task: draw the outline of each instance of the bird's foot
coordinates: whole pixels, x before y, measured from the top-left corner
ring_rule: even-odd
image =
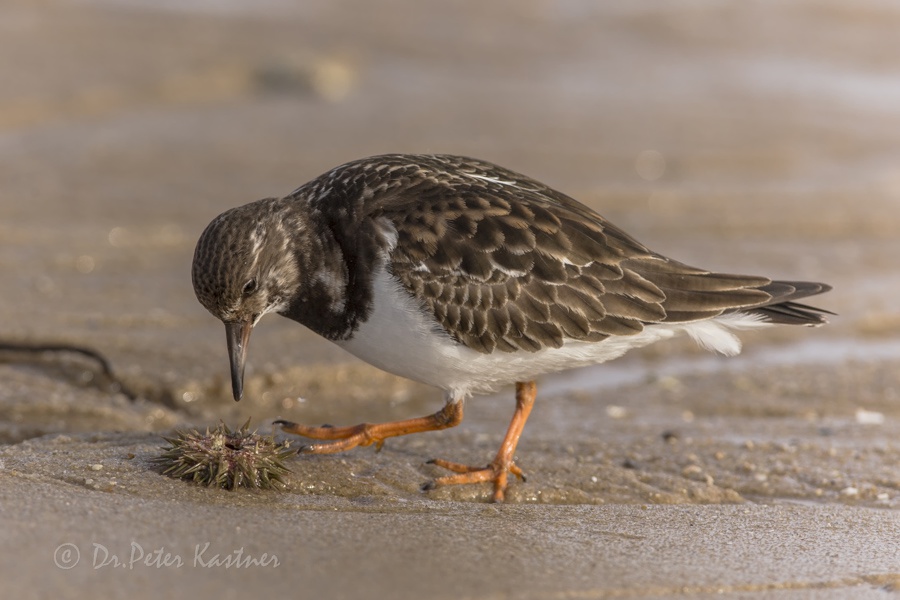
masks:
[[[491,502],[503,502],[508,484],[508,474],[511,473],[522,481],[526,481],[524,473],[512,460],[506,461],[496,459],[485,467],[476,467],[439,459],[433,459],[427,462],[451,471],[456,474],[439,477],[426,484],[422,489],[429,490],[444,485],[467,484],[485,482],[492,482],[494,489]]]
[[[316,426],[307,426],[284,420],[276,420],[274,424],[281,425],[284,432],[318,440],[337,440],[325,443],[302,446],[297,453],[322,454],[341,452],[360,446],[374,445],[379,451],[387,438],[410,434],[444,429],[455,426],[463,419],[463,402],[448,402],[442,409],[429,416],[377,424],[364,423],[353,426],[335,427],[330,425]]]
[[[424,487],[425,491],[441,485],[467,484],[489,481],[493,483],[494,491],[492,497],[492,502],[503,502],[508,483],[508,474],[511,473],[524,482],[525,478],[521,469],[514,464],[515,450],[523,428],[532,408],[536,395],[536,386],[533,381],[516,383],[516,409],[500,448],[493,461],[485,467],[473,467],[440,459],[432,459],[430,463],[449,470],[456,474],[436,478]]]
[[[379,426],[366,423],[347,427],[335,427],[330,425],[314,426],[308,426],[284,420],[277,420],[272,424],[281,425],[284,432],[319,440],[338,440],[325,443],[304,445],[299,448],[298,453],[307,454],[327,454],[341,452],[360,446],[375,445],[376,451],[382,448],[386,436],[380,435],[377,430]]]

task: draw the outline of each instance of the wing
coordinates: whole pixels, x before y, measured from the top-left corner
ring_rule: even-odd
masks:
[[[565,339],[599,341],[611,335],[631,335],[642,331],[646,324],[710,318],[732,308],[763,304],[772,296],[756,288],[771,283],[767,278],[716,275],[672,261],[651,251],[583,205],[531,179],[490,164],[466,160],[466,174],[450,182],[426,180],[383,204],[381,213],[397,230],[397,241],[388,268],[418,300],[432,312],[440,325],[459,342],[484,353],[561,347]]]

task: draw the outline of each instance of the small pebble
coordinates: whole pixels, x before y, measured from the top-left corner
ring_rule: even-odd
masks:
[[[606,412],[607,416],[613,419],[621,419],[627,416],[627,412],[625,408],[620,406],[612,405],[606,406]]]
[[[701,467],[697,465],[689,465],[682,470],[682,475],[685,476],[701,473],[702,471]]]
[[[860,408],[856,410],[855,416],[857,423],[865,425],[879,425],[884,424],[885,418],[884,414],[875,411],[871,411]]]
[[[98,463],[96,464],[91,465],[91,470],[95,471],[99,471],[103,469],[103,465]]]

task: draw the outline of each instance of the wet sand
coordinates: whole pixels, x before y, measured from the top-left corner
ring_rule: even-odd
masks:
[[[5,550],[0,576],[16,597],[153,596],[175,593],[229,598],[262,591],[303,597],[572,598],[633,597],[880,598],[900,585],[900,368],[900,168],[899,11],[883,3],[760,5],[681,4],[657,9],[623,3],[520,3],[510,6],[336,3],[268,1],[252,12],[227,3],[168,9],[152,2],[21,2],[0,7],[0,247],[2,343],[86,345],[101,352],[137,400],[128,400],[84,355],[0,352],[0,518]],[[516,456],[529,481],[510,485],[507,505],[490,505],[487,485],[419,490],[437,472],[430,457],[481,464],[495,452],[512,412],[512,392],[471,399],[457,429],[390,440],[382,450],[292,459],[288,492],[217,491],[171,480],[150,462],[174,427],[252,423],[268,433],[273,419],[346,424],[420,416],[440,407],[439,392],[377,371],[287,320],[270,316],[254,332],[244,401],[230,399],[223,329],[194,299],[189,275],[193,244],[210,218],[233,205],[287,192],[334,165],[360,156],[392,151],[458,153],[481,157],[526,173],[581,199],[658,251],[704,268],[830,282],[836,289],[813,302],[840,314],[821,329],[780,328],[744,335],[745,353],[733,359],[710,356],[683,339],[664,343],[599,367],[546,377]]]

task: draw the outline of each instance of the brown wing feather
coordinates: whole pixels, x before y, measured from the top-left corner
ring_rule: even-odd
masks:
[[[566,339],[599,341],[611,335],[630,335],[642,331],[645,325],[666,322],[684,322],[714,317],[728,311],[749,310],[780,322],[810,322],[822,316],[801,305],[787,301],[800,294],[766,278],[712,273],[678,263],[653,252],[580,203],[529,178],[485,162],[449,156],[415,157],[416,163],[394,166],[408,179],[394,191],[387,189],[369,200],[366,212],[371,219],[385,218],[397,231],[397,241],[387,268],[433,314],[440,325],[456,340],[481,352],[522,350],[532,352],[549,347],[560,347]]]

